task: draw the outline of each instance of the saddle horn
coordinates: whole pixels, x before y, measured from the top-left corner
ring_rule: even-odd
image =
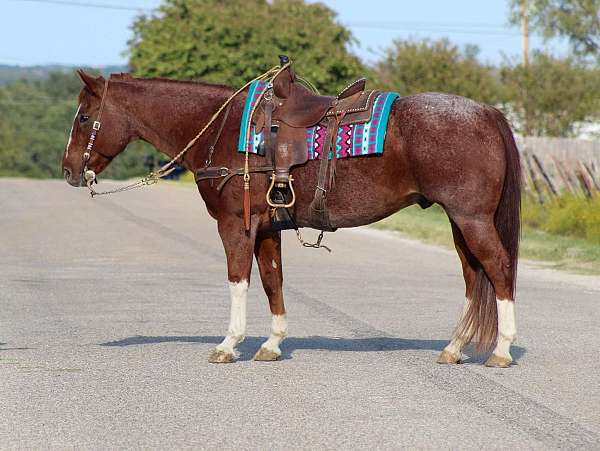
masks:
[[[273,81],[273,91],[276,96],[282,99],[288,98],[291,93],[291,87],[295,80],[294,72],[290,64],[286,69],[281,72]],[[291,62],[287,55],[281,54],[279,56],[280,64],[280,68],[287,64]]]

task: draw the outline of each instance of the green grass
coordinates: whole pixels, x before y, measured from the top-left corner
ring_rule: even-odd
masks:
[[[538,204],[529,196],[523,196],[523,223],[537,229],[556,235],[580,238],[592,243],[600,244],[600,200],[597,196],[592,199],[587,199],[583,197],[576,197],[570,194],[564,194],[557,198],[554,198],[542,205]]]
[[[169,180],[161,179],[160,183],[164,183],[173,185],[177,186],[178,185],[187,186],[191,184],[195,184],[195,180],[194,175],[193,173],[189,171],[185,171],[178,179],[174,180]]]
[[[600,244],[581,237],[551,233],[528,225],[528,218],[532,217],[532,207],[525,200],[523,213],[524,223],[520,251],[520,257],[541,262],[544,267],[567,270],[574,272],[590,274],[600,274]],[[453,248],[453,243],[450,225],[444,212],[439,206],[435,205],[426,210],[422,210],[417,206],[411,206],[373,225],[377,228],[398,231],[407,236],[428,243]]]
[[[193,172],[187,171],[176,181],[184,183],[195,183],[195,180]]]
[[[522,220],[523,224],[520,257],[537,261],[545,267],[589,274],[600,274],[600,200],[589,201],[585,199],[563,196],[541,207],[530,197],[523,197],[523,211]],[[431,244],[454,248],[450,226],[447,216],[440,206],[434,205],[425,211],[417,206],[411,206],[373,225],[374,228],[398,231],[407,236]],[[177,181],[183,183],[195,183],[192,172],[187,172]]]

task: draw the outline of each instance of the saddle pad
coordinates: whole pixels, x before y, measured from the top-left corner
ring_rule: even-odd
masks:
[[[336,143],[336,157],[340,158],[378,154],[383,153],[383,148],[389,115],[394,101],[400,96],[396,92],[382,92],[375,98],[372,116],[368,122],[357,124],[346,125],[338,128]],[[250,86],[243,112],[238,145],[238,152],[245,152],[247,147],[249,153],[256,154],[263,135],[262,130],[257,132],[251,123],[250,112],[260,97],[266,86],[265,81],[256,81]],[[323,125],[317,125],[306,129],[308,160],[321,159],[320,149],[323,148],[327,128]]]

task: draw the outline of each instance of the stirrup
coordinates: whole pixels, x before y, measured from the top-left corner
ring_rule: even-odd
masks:
[[[293,187],[293,183],[294,179],[290,174],[288,177],[288,181],[287,186],[289,187],[292,197],[291,201],[287,204],[279,204],[272,202],[271,197],[272,191],[275,185],[275,174],[273,171],[271,178],[271,183],[266,194],[266,200],[268,205],[273,208],[291,208],[295,204],[296,198],[295,192]]]

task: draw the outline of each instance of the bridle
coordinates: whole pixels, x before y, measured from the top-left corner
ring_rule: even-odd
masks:
[[[101,120],[108,93],[109,82],[112,76],[111,74],[110,76],[106,78],[97,119],[93,122],[92,131],[86,147],[82,157],[83,161],[81,176],[89,187],[92,183],[96,181],[96,175],[93,170],[89,170],[87,165],[92,153],[96,138],[101,127]],[[108,156],[96,150],[95,153],[110,161],[113,157]]]

